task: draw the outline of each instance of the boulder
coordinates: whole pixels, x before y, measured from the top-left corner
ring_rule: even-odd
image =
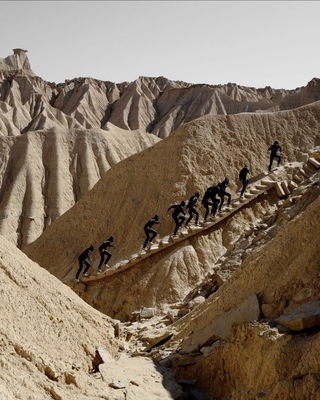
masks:
[[[260,314],[260,309],[257,296],[253,293],[237,306],[227,311],[221,310],[213,317],[211,323],[205,328],[197,332],[190,338],[183,341],[180,353],[186,354],[189,349],[197,349],[204,346],[210,346],[215,341],[221,339],[225,340],[230,336],[233,326],[246,322],[259,320]]]
[[[285,327],[293,331],[301,331],[310,328],[316,327],[320,325],[320,301],[314,300],[301,305],[294,308],[290,307],[289,309],[285,310],[284,314],[275,320],[276,323]]]

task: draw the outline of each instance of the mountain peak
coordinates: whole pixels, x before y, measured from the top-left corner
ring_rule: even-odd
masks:
[[[30,63],[26,53],[28,51],[20,48],[15,48],[17,49],[13,49],[13,54],[5,58],[4,59],[0,58],[0,73],[8,74],[7,73],[11,74],[22,73],[29,76],[36,76],[34,72],[32,71]]]

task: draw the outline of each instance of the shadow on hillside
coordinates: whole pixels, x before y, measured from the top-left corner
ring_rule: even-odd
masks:
[[[164,388],[167,390],[173,400],[204,400],[204,395],[199,388],[196,387],[195,381],[179,380],[173,371],[169,368],[164,367],[156,363],[155,362],[155,366],[158,372],[162,375],[163,379],[162,383]]]

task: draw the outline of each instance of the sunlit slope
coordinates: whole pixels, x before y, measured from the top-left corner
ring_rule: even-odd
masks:
[[[172,359],[176,366],[175,370],[182,379],[195,379],[208,397],[213,396],[219,399],[243,399],[260,397],[262,392],[267,399],[291,398],[298,399],[317,397],[318,383],[318,361],[320,352],[319,311],[320,284],[319,279],[320,247],[318,236],[320,229],[320,188],[319,175],[307,189],[293,196],[276,216],[276,222],[266,230],[266,237],[272,236],[272,228],[278,232],[274,240],[266,240],[263,245],[257,243],[255,248],[244,260],[232,277],[212,296],[170,327],[167,334],[173,333],[173,337],[164,345],[168,348],[177,346],[177,353],[181,355],[181,361]]]
[[[92,390],[89,399],[102,392],[101,386],[87,375],[91,369],[97,346],[102,346],[110,353],[110,357],[118,351],[118,345],[114,333],[115,322],[93,309],[78,297],[74,292],[45,270],[29,259],[18,249],[0,235],[1,248],[0,253],[1,310],[0,317],[1,366],[0,393],[7,399],[23,399],[27,398],[40,399],[48,399],[59,396],[77,399],[84,392],[86,385],[91,385]]]
[[[140,248],[144,240],[143,225],[153,214],[158,214],[162,223],[158,228],[161,237],[173,232],[173,221],[167,214],[167,209],[171,204],[188,198],[197,191],[203,193],[206,187],[218,182],[226,176],[230,177],[230,190],[233,196],[238,196],[238,172],[245,162],[249,163],[252,176],[258,176],[267,172],[269,157],[267,148],[277,138],[283,146],[284,157],[283,162],[290,162],[300,161],[307,157],[308,151],[318,144],[320,139],[320,112],[319,103],[292,111],[266,114],[243,114],[235,116],[204,117],[183,126],[172,135],[154,146],[119,163],[109,170],[102,178],[79,202],[56,221],[33,243],[24,250],[30,257],[61,279],[72,281],[78,265],[77,257],[84,248],[91,244],[95,245],[94,262],[99,261],[98,246],[103,240],[111,235],[115,237],[116,248],[113,252],[112,264],[118,260],[129,256]],[[216,244],[208,244],[206,250],[207,255],[224,252],[225,245],[220,238]]]
[[[129,133],[118,128],[114,127],[107,132],[100,129],[83,131],[79,130],[62,131],[56,130],[45,132],[41,131],[33,132],[18,136],[2,138],[0,150],[2,161],[0,172],[1,185],[0,190],[0,233],[13,243],[22,248],[40,236],[50,223],[60,216],[76,203],[82,196],[90,190],[107,170],[118,162],[152,145],[160,140],[154,136],[137,131]]]

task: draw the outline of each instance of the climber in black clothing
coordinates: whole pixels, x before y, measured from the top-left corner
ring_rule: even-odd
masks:
[[[90,266],[90,261],[92,261],[90,256],[94,249],[93,245],[90,246],[90,247],[85,250],[80,254],[78,258],[79,264],[79,268],[76,275],[76,281],[79,282],[79,276],[85,264],[85,267],[86,265],[83,275],[86,276],[87,276],[87,272]]]
[[[215,216],[217,209],[220,200],[216,198],[217,193],[218,195],[218,190],[217,186],[213,186],[208,188],[207,189],[202,200],[202,204],[206,210],[205,217],[204,216],[204,221],[205,223],[210,212],[212,216]],[[210,206],[211,208],[211,213],[210,210]]]
[[[175,222],[175,229],[173,235],[176,236],[179,229],[185,220],[186,218],[185,216],[186,212],[184,208],[186,204],[183,200],[180,204],[174,204],[169,207],[167,211],[168,212],[172,209],[174,209],[172,213],[172,216]]]
[[[158,215],[156,215],[153,217],[145,224],[144,229],[146,235],[146,239],[143,246],[143,250],[145,250],[148,243],[151,243],[152,245],[152,240],[155,238],[158,233],[156,230],[152,229],[152,226],[155,224],[160,224]]]
[[[273,161],[276,158],[278,162],[277,166],[279,166],[281,161],[281,150],[282,152],[281,146],[280,146],[278,141],[275,141],[273,145],[271,145],[268,149],[268,151],[271,151],[270,156],[270,161],[268,169],[269,173],[270,172],[272,167]]]
[[[247,176],[250,172],[249,168],[247,164],[245,164],[243,168],[240,170],[239,175],[239,179],[242,183],[242,188],[241,192],[240,197],[243,197],[243,195],[249,183],[249,180]]]
[[[220,212],[224,203],[224,197],[227,196],[228,198],[228,202],[227,206],[230,206],[231,200],[231,194],[226,191],[226,187],[227,187],[229,183],[229,179],[226,177],[223,182],[218,183],[218,191],[219,189],[218,195],[220,198],[220,203],[219,210]]]
[[[199,215],[199,213],[197,209],[196,208],[197,205],[196,204],[199,198],[200,194],[197,192],[195,195],[191,196],[187,205],[189,216],[188,220],[187,220],[185,225],[188,226],[189,223],[193,217],[194,214],[196,217],[196,222],[195,220],[196,225],[198,225]]]
[[[206,211],[204,218],[204,222],[206,222],[206,220],[210,212],[210,208],[209,207],[213,208],[214,204],[212,200],[212,189],[210,188],[208,188],[205,193],[202,199],[202,204],[204,207]]]
[[[100,262],[97,269],[98,269],[98,272],[102,273],[101,268],[102,264],[105,263],[105,266],[108,267],[108,262],[110,259],[112,255],[107,249],[109,247],[113,247],[115,248],[117,246],[112,245],[113,240],[114,242],[114,238],[115,237],[111,236],[101,244],[99,248],[99,252],[101,257]],[[106,261],[105,258],[104,260],[105,256],[107,256]]]
[[[211,215],[214,217],[216,213],[218,206],[221,200],[216,197],[219,193],[219,189],[220,190],[218,185],[216,185],[211,187],[210,187],[212,194],[212,200],[214,204],[214,205],[211,211]]]

